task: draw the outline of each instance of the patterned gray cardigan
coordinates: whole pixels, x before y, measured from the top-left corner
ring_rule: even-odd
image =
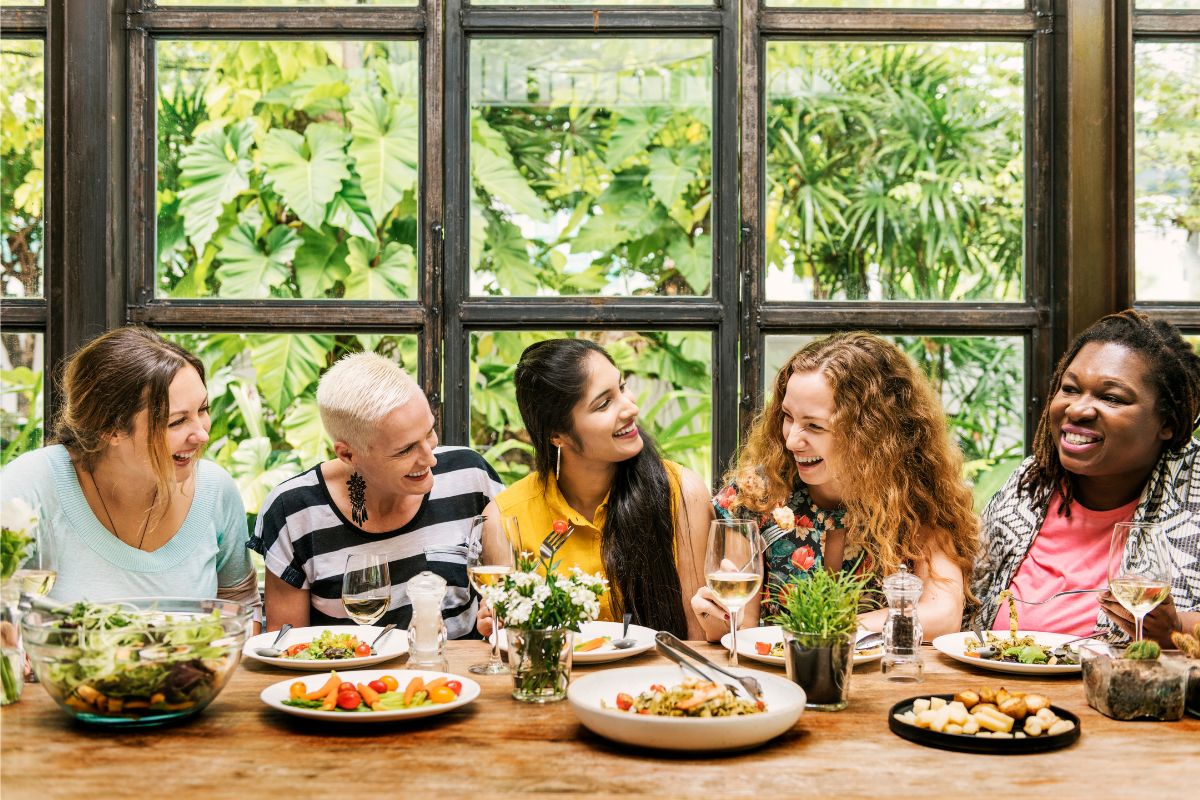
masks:
[[[1151,474],[1133,517],[1133,522],[1158,522],[1164,526],[1174,564],[1173,598],[1178,610],[1200,611],[1200,507],[1200,441],[1194,438],[1180,451],[1163,455]],[[1032,457],[1025,460],[988,503],[981,517],[981,549],[973,570],[971,588],[978,602],[964,611],[964,630],[976,617],[986,629],[997,614],[998,594],[1008,586],[1030,549],[1047,513],[1049,502],[1034,507],[1028,494],[1018,494],[1019,480],[1032,462]],[[1111,639],[1123,640],[1128,638],[1100,611],[1096,627]]]

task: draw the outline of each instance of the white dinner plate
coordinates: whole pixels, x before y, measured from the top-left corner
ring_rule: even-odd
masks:
[[[568,701],[582,724],[596,734],[621,743],[646,748],[699,753],[743,749],[761,744],[791,729],[804,711],[806,696],[802,688],[784,677],[759,671],[736,669],[737,673],[755,676],[763,687],[764,713],[739,716],[697,718],[650,716],[621,711],[615,707],[617,694],[624,692],[635,697],[656,683],[669,687],[680,684],[684,677],[683,670],[670,664],[642,667],[621,667],[594,672],[572,681],[567,692]]]
[[[594,650],[573,653],[573,663],[582,665],[609,662],[631,657],[649,651],[655,647],[655,631],[649,628],[630,624],[628,636],[636,641],[632,648],[618,649],[607,643]],[[600,636],[609,636],[611,641],[621,638],[623,623],[599,621],[581,623],[579,632],[574,634],[573,647]],[[499,648],[507,652],[506,630],[501,629]]]
[[[785,659],[781,657],[759,654],[755,647],[756,643],[763,642],[773,645],[784,640],[781,626],[764,626],[738,630],[738,657],[744,657],[775,666],[786,667]],[[882,646],[861,652],[855,652],[853,666],[875,662],[882,658]],[[720,640],[726,650],[731,650],[732,635],[727,633]],[[860,628],[856,635],[856,640],[869,632]]]
[[[345,681],[353,683],[367,683],[387,675],[395,676],[402,691],[414,677],[420,676],[426,682],[439,677],[456,680],[462,684],[462,689],[457,699],[449,703],[428,705],[407,709],[365,712],[329,711],[288,706],[282,702],[290,698],[290,686],[298,679],[290,678],[266,687],[260,694],[262,701],[271,707],[290,715],[336,723],[361,724],[417,718],[440,714],[455,710],[475,700],[480,694],[480,685],[470,678],[448,673],[420,670],[380,670],[339,671],[339,676]],[[312,692],[325,683],[326,676],[315,676],[304,681]]]
[[[376,647],[377,655],[331,660],[304,660],[292,658],[264,657],[257,654],[255,649],[270,647],[278,632],[273,631],[252,637],[243,646],[244,657],[282,668],[306,671],[326,671],[368,666],[389,661],[407,652],[407,632],[399,629],[393,629]],[[294,628],[286,634],[279,646],[280,651],[291,645],[312,641],[325,631],[354,634],[360,641],[371,643],[380,633],[383,627],[350,625],[328,625]]]
[[[984,669],[1008,673],[1025,674],[1063,674],[1078,673],[1082,670],[1079,664],[1072,665],[1060,664],[1051,665],[1025,664],[984,659],[967,655],[966,645],[967,641],[978,641],[972,632],[958,632],[942,635],[933,640],[932,644],[935,649],[954,660]],[[1018,630],[1017,637],[1031,636],[1037,644],[1048,647],[1054,647],[1079,638],[1075,635]],[[1000,635],[1007,639],[1007,630]]]

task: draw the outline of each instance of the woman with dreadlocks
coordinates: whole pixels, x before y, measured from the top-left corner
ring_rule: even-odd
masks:
[[[1172,595],[1145,618],[1144,636],[1168,645],[1171,631],[1190,628],[1200,620],[1200,541],[1191,510],[1200,507],[1200,442],[1192,434],[1200,408],[1200,358],[1172,325],[1129,310],[1105,317],[1080,334],[1058,364],[1034,439],[1033,453],[990,501],[982,516],[983,547],[973,573],[972,591],[979,602],[965,615],[997,630],[1008,629],[1008,617],[998,598],[1003,589],[1033,601],[1063,590],[1104,586],[1109,543],[1115,522],[1148,522],[1162,525],[1174,565]],[[1133,632],[1133,616],[1107,593],[1066,595],[1041,605],[1022,606],[1021,628],[1086,636],[1096,631],[1121,640]]]

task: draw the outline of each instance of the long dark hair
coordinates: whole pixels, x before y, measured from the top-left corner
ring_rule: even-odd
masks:
[[[1056,489],[1063,493],[1062,512],[1069,517],[1074,488],[1069,475],[1061,463],[1051,430],[1050,406],[1061,387],[1064,372],[1086,344],[1093,343],[1116,343],[1140,354],[1148,361],[1148,373],[1157,393],[1156,411],[1172,431],[1172,437],[1164,446],[1164,451],[1179,451],[1190,441],[1200,410],[1200,358],[1174,325],[1162,320],[1154,320],[1131,309],[1104,317],[1077,337],[1057,365],[1035,435],[1033,445],[1034,460],[1020,480],[1020,487],[1039,505],[1046,503]]]
[[[610,587],[613,610],[617,615],[628,609],[635,623],[685,637],[688,630],[675,554],[675,525],[670,503],[671,491],[665,466],[655,444],[646,433],[642,432],[643,448],[637,455],[616,465],[616,475],[609,494],[607,514],[601,542],[601,558]],[[554,339],[535,343],[524,350],[515,373],[516,399],[535,453],[535,467],[543,481],[555,470],[557,453],[550,437],[563,434],[579,445],[574,429],[572,411],[586,390],[589,375],[586,364],[591,353],[598,353],[615,366],[615,362],[602,347],[586,339]]]

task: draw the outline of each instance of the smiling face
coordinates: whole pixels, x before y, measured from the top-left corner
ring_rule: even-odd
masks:
[[[178,370],[169,387],[169,410],[165,437],[167,453],[170,455],[176,482],[184,482],[192,473],[195,462],[203,446],[207,443],[211,422],[209,415],[207,389],[198,372],[190,365]],[[131,434],[113,437],[110,454],[128,465],[137,465],[150,468],[149,427],[149,411],[143,408],[134,418]]]
[[[571,456],[588,460],[611,464],[624,461],[638,454],[643,449],[643,442],[636,422],[639,409],[626,390],[620,371],[599,353],[591,352],[584,365],[589,375],[584,393],[572,410],[573,437],[562,434],[551,437],[551,443],[564,448],[564,465]]]
[[[380,491],[404,495],[426,495],[433,487],[433,468],[438,461],[432,451],[438,446],[438,438],[434,429],[435,421],[428,402],[423,393],[417,391],[409,401],[389,412],[379,423],[368,447],[356,448],[342,441],[335,442],[335,451],[340,459],[361,475],[368,486]]]
[[[793,455],[799,476],[805,484],[830,500],[840,500],[841,494],[836,475],[836,467],[831,422],[836,410],[833,390],[825,376],[819,371],[793,373],[789,379],[781,406],[782,420],[781,431],[786,449]]]
[[[1051,431],[1061,462],[1065,470],[1082,479],[1106,479],[1129,492],[1138,491],[1161,454],[1165,443],[1173,434],[1156,410],[1157,394],[1149,375],[1149,364],[1143,355],[1121,344],[1092,342],[1084,346],[1065,370],[1059,390],[1051,400],[1049,414]]]

